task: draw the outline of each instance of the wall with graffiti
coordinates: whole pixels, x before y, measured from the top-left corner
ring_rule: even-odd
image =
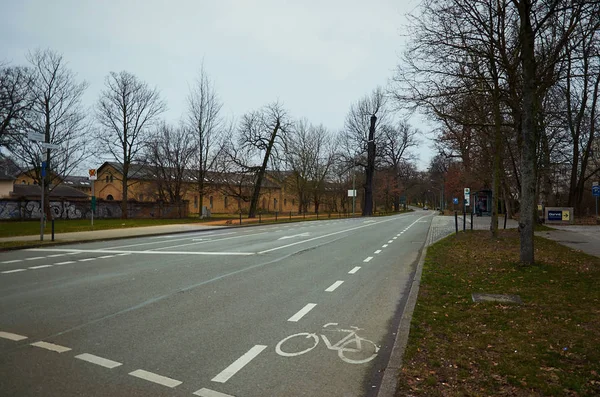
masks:
[[[132,202],[128,203],[128,217],[133,218],[179,218],[188,216],[188,205],[187,201],[179,205],[174,205],[152,202]],[[5,220],[17,220],[40,219],[40,200],[24,200],[0,199],[0,219]],[[91,219],[91,205],[90,201],[68,201],[51,201],[50,204],[52,219]],[[94,215],[95,218],[121,218],[122,212],[120,201],[98,201]]]

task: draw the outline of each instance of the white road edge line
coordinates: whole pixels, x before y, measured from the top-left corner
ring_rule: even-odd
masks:
[[[56,265],[64,265],[68,264],[77,263],[74,261],[63,261],[65,262],[60,262],[53,264]]]
[[[362,268],[359,266],[357,266],[355,267],[347,273],[351,274],[354,274],[359,270]]]
[[[52,351],[59,353],[61,353],[72,350],[71,348],[66,347],[59,345],[41,341],[33,343],[31,343],[31,345],[37,347]]]
[[[344,281],[338,280],[325,290],[325,292],[332,292],[336,290],[340,285],[344,283]]]
[[[363,262],[367,263],[371,261],[371,260],[374,258],[370,256],[370,257],[365,258],[363,261]]]
[[[30,267],[27,269],[30,269],[34,270],[44,268],[51,267],[54,265],[41,265],[37,266]]]
[[[379,250],[374,251],[374,254],[378,254],[382,252],[383,251],[379,249]]]
[[[28,269],[12,269],[14,270],[2,271],[1,273],[5,274],[14,273],[25,271]]]
[[[40,248],[29,249],[32,251],[38,251],[59,252],[70,251],[69,254],[101,253],[112,254],[119,254],[124,255],[137,254],[168,255],[203,255],[226,256],[245,256],[256,255],[256,253],[250,252],[205,252],[183,251],[117,251],[101,249],[84,250],[80,249],[62,249]]]
[[[183,383],[183,382],[173,379],[166,377],[150,372],[140,369],[128,373],[129,375],[155,383],[172,388],[173,388]]]
[[[317,304],[311,303],[308,304],[304,306],[304,307],[286,321],[292,322],[296,322],[298,321],[310,311],[315,307],[317,306]]]
[[[84,353],[79,355],[75,356],[75,358],[91,363],[110,369],[123,365],[121,363],[107,359],[92,354]]]
[[[26,339],[28,337],[17,334],[6,332],[0,331],[0,338],[2,338],[14,341],[20,341]]]
[[[264,350],[268,347],[265,345],[256,345],[247,352],[226,368],[220,373],[210,380],[214,382],[225,383],[233,376]]]
[[[201,389],[191,394],[196,395],[202,397],[235,397],[228,394],[221,393],[210,389],[204,388]]]

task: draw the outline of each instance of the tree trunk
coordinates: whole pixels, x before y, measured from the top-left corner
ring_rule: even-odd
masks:
[[[372,114],[370,121],[370,125],[368,139],[368,154],[366,172],[366,180],[364,188],[365,195],[364,196],[363,211],[362,216],[373,216],[373,179],[375,164],[375,144],[374,139],[376,116]]]
[[[521,0],[518,4],[520,20],[521,60],[523,69],[522,116],[521,132],[523,143],[521,154],[522,176],[519,229],[520,235],[520,260],[523,265],[533,265],[535,260],[534,255],[534,220],[536,177],[536,144],[535,121],[536,69],[534,47],[534,35],[530,19],[532,12],[531,0]]]
[[[123,219],[127,219],[128,217],[128,208],[127,204],[128,198],[128,174],[129,164],[123,164],[122,187],[122,196],[121,209],[122,213],[121,218]]]
[[[265,173],[273,146],[278,132],[280,127],[280,122],[278,119],[274,128],[267,146],[265,154],[262,165],[257,174],[249,210],[248,218],[255,218],[259,199],[262,182],[264,178]]]

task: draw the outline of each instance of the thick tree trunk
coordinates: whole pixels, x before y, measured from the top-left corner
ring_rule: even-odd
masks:
[[[122,187],[122,194],[121,209],[122,213],[121,218],[123,219],[127,219],[128,217],[128,208],[127,204],[128,200],[128,174],[129,164],[123,164]]]
[[[520,260],[523,265],[533,265],[535,261],[534,254],[534,222],[536,175],[536,146],[535,119],[536,71],[534,47],[534,35],[530,19],[532,12],[531,0],[523,0],[518,3],[520,20],[521,59],[523,70],[522,117],[521,132],[523,143],[521,154],[522,177],[519,227],[520,237]]]

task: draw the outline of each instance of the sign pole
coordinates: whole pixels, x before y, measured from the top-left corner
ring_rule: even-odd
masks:
[[[44,235],[44,198],[45,182],[44,169],[45,165],[43,161],[42,164],[42,168],[41,187],[41,191],[40,222],[40,241],[43,241]]]
[[[92,198],[93,204],[92,202],[91,220],[91,225],[93,231],[94,225],[94,209],[95,211],[94,204],[95,198],[94,185],[95,185],[94,181],[90,181],[92,182]]]
[[[89,169],[89,179],[91,183],[92,187],[91,192],[92,193],[91,200],[91,227],[93,231],[94,229],[94,214],[96,206],[95,187],[95,182],[97,179],[96,169]]]

